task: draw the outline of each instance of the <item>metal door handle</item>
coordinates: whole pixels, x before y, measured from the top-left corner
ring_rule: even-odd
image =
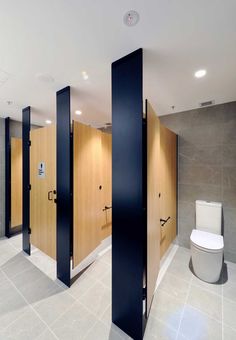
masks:
[[[162,227],[164,227],[164,226],[170,218],[170,216],[166,219],[162,219],[161,217],[160,222]]]
[[[51,201],[53,200],[53,191],[49,191],[48,194],[48,200]]]

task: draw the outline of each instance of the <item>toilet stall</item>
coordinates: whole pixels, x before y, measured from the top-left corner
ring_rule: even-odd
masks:
[[[26,242],[26,249],[30,254],[30,245],[34,246],[56,261],[56,265],[60,267],[61,261],[64,263],[63,253],[68,250],[68,261],[59,278],[70,287],[71,278],[77,274],[94,261],[101,250],[111,244],[111,139],[111,135],[102,131],[73,120],[70,124],[71,131],[69,136],[71,173],[69,172],[70,185],[69,196],[70,203],[68,211],[63,205],[60,209],[60,184],[65,195],[64,186],[66,182],[67,171],[63,172],[62,181],[58,184],[58,174],[66,163],[64,159],[66,155],[65,149],[58,155],[58,146],[61,136],[57,134],[60,124],[47,126],[32,130],[28,134],[30,140],[24,138],[25,146],[22,151],[26,157],[29,151],[26,167],[29,171],[29,184],[24,185],[24,193],[30,199],[24,206],[23,214],[29,222],[23,233],[23,243]],[[60,219],[60,213],[68,212],[69,220],[63,233],[57,230]],[[29,108],[22,113],[26,112],[29,119]],[[28,124],[23,124],[23,127],[28,129]],[[64,239],[60,245],[60,235]],[[69,241],[66,245],[66,234]],[[61,156],[64,162],[60,162]],[[64,277],[66,271],[66,280]]]
[[[140,49],[112,63],[112,186],[112,208],[113,212],[112,225],[112,321],[125,332],[134,339],[143,339],[144,332],[149,315],[155,290],[160,264],[160,260],[176,237],[177,229],[177,159],[176,155],[177,147],[177,135],[162,125],[150,103],[146,100],[143,108],[143,51]]]

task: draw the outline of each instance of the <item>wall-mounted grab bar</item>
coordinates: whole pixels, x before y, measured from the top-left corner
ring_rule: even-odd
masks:
[[[162,219],[162,217],[160,220],[162,228],[167,222],[170,218],[170,216],[166,219]]]
[[[112,206],[105,206],[103,210],[104,211],[111,209],[112,209]]]

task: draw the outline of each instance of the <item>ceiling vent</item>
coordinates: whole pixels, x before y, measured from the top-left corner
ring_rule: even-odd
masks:
[[[211,101],[207,101],[200,103],[200,105],[198,106],[203,107],[210,106],[215,104],[215,101],[213,100],[209,100]]]

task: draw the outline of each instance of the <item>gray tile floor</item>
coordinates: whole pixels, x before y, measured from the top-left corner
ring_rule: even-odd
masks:
[[[85,271],[69,290],[55,278],[55,262],[33,247],[31,257],[25,256],[21,251],[21,237],[17,236],[9,240],[0,238],[0,340],[31,340],[35,339],[44,340],[63,339],[70,340],[76,339],[95,340],[112,340],[131,339],[111,322],[111,251],[107,252]],[[156,292],[145,334],[145,340],[160,339],[174,339],[178,340],[191,339],[236,340],[236,264],[227,263],[228,281],[225,275],[219,284],[213,285],[202,282],[192,274],[189,268],[190,252],[184,248],[179,248]]]

